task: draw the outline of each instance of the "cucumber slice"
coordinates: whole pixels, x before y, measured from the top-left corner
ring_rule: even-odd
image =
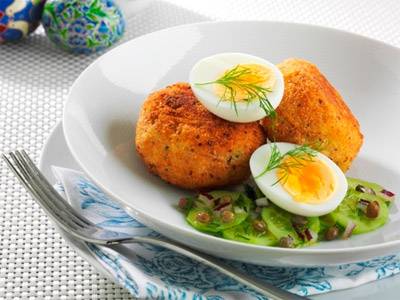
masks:
[[[226,197],[230,197],[234,203],[236,201],[240,198],[239,197],[244,193],[238,192],[226,191],[222,190],[217,190],[207,193],[210,195],[215,199],[220,198]]]
[[[380,185],[379,184],[366,181],[354,178],[348,177],[347,176],[348,186],[350,189],[354,189],[358,186],[356,185],[361,185],[372,189],[373,190],[377,193],[382,191],[383,189],[384,188]]]
[[[366,181],[354,178],[352,178],[348,177],[347,180],[349,189],[354,190],[356,189],[357,185],[361,185],[368,188],[372,189],[375,193],[377,197],[384,201],[388,205],[392,203],[393,199],[392,199],[383,193],[382,192],[384,189],[384,187],[376,183]],[[368,193],[363,193],[364,195]]]
[[[303,242],[299,237],[294,229],[292,225],[292,214],[274,205],[270,204],[270,205],[264,208],[261,213],[262,218],[267,225],[269,231],[274,235],[277,240],[279,240],[283,237],[291,236],[294,240],[294,245],[297,246],[301,245]]]
[[[381,199],[375,195],[372,195],[358,192],[354,190],[349,190],[349,191],[345,198],[342,202],[333,212],[329,214],[341,227],[346,228],[347,225],[351,220],[356,226],[353,231],[353,234],[357,234],[366,233],[374,230],[382,226],[387,222],[389,215],[389,210],[384,200]],[[373,219],[366,217],[364,213],[356,207],[360,199],[363,199],[371,201],[378,201],[380,208],[378,217]]]
[[[395,198],[382,192],[384,189],[381,185],[353,178],[348,178],[348,191],[345,198],[335,211],[320,217],[308,217],[304,225],[293,225],[293,221],[302,223],[294,219],[294,215],[271,203],[261,211],[261,217],[267,225],[267,233],[259,233],[253,228],[250,213],[258,216],[260,211],[255,212],[254,199],[265,197],[258,188],[250,186],[245,187],[245,192],[216,190],[202,197],[187,197],[188,204],[184,209],[187,222],[197,230],[228,239],[251,244],[270,246],[278,246],[281,238],[289,236],[293,238],[294,247],[308,246],[320,240],[325,240],[324,235],[327,229],[335,225],[342,231],[346,228],[350,221],[356,225],[352,234],[358,234],[370,232],[384,225],[389,220],[389,205]],[[378,202],[380,207],[378,218],[370,219],[357,207],[360,199]],[[228,208],[235,214],[232,222],[223,222],[221,218],[221,211]],[[199,221],[198,213],[209,213],[210,218],[209,222]],[[361,185],[367,188],[365,193],[356,190],[357,185]],[[229,197],[228,206],[225,197]]]
[[[328,229],[333,226],[336,225],[336,221],[333,217],[332,214],[328,214],[319,217],[320,227],[319,236],[319,240],[325,240],[325,234]]]
[[[320,221],[319,217],[307,217],[308,223],[308,228],[314,232],[317,233],[320,231]]]
[[[197,207],[190,209],[186,217],[187,222],[195,228],[201,231],[208,232],[216,233],[229,228],[236,226],[245,221],[249,214],[252,205],[252,201],[246,196],[242,193],[236,192],[214,191],[209,194],[215,198],[219,198],[224,196],[228,196],[232,198],[232,203],[234,214],[234,219],[230,222],[223,222],[220,217],[220,213],[216,212],[209,208],[199,208]],[[208,213],[212,220],[208,223],[204,223],[197,220],[198,214],[203,212]]]
[[[268,246],[273,246],[277,244],[278,240],[268,231],[265,233],[260,233],[254,230],[251,222],[252,221],[248,219],[239,225],[223,231],[223,237],[227,239],[238,241],[246,243],[253,244]]]
[[[186,217],[187,222],[191,225],[196,229],[201,231],[215,233],[219,231],[218,228],[220,224],[214,221],[214,220],[209,223],[204,223],[197,220],[197,215],[200,213],[206,213],[210,214],[211,217],[212,215],[212,211],[208,209],[200,208],[194,208],[189,211],[189,212]]]
[[[276,206],[276,205],[271,204],[263,209],[261,215],[263,220],[267,223],[268,229],[276,238],[278,241],[283,237],[291,236],[294,240],[295,247],[310,245],[315,243],[318,239],[318,234],[320,230],[320,222],[319,217],[307,217],[307,228],[315,234],[315,238],[309,241],[302,239],[298,234],[294,228],[292,222],[294,215]]]
[[[314,233],[316,237],[309,241],[304,241],[303,247],[304,246],[308,246],[314,244],[318,241],[318,235],[321,229],[321,226],[319,217],[307,217],[308,222],[307,225],[308,229]]]

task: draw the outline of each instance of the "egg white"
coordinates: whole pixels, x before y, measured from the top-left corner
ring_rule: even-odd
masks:
[[[276,169],[266,173],[262,176],[257,178],[257,176],[263,172],[270,157],[272,143],[259,147],[252,155],[250,159],[250,169],[257,185],[264,194],[274,203],[285,210],[295,214],[309,217],[314,216],[319,216],[327,214],[333,211],[339,205],[346,195],[348,184],[345,176],[341,169],[331,160],[323,154],[318,152],[316,158],[325,163],[332,172],[335,182],[335,187],[329,198],[319,204],[310,204],[297,202],[293,198],[283,187],[280,183],[274,184],[278,179]],[[279,150],[283,154],[299,146],[298,145],[287,143],[275,143]]]
[[[265,112],[260,106],[259,101],[254,101],[247,103],[242,101],[236,103],[238,113],[236,114],[233,104],[229,101],[220,101],[220,97],[215,92],[215,86],[212,84],[199,86],[195,83],[202,83],[214,81],[220,77],[224,72],[233,68],[239,64],[258,64],[266,67],[272,70],[276,80],[271,93],[268,94],[268,100],[275,109],[278,106],[283,96],[284,90],[284,81],[282,73],[275,65],[268,61],[259,57],[242,53],[222,53],[204,58],[197,62],[193,67],[189,76],[189,82],[195,95],[202,104],[212,113],[228,121],[244,123],[260,120],[266,116]]]

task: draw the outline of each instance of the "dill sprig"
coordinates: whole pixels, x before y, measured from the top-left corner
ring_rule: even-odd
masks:
[[[306,162],[312,162],[317,154],[317,151],[311,148],[307,145],[302,145],[291,150],[283,154],[280,151],[277,145],[274,142],[271,146],[271,152],[269,160],[265,168],[260,174],[255,177],[256,179],[275,169],[280,169],[284,171],[283,174],[273,185],[286,180],[289,175],[291,168],[300,168],[304,166]],[[288,156],[292,158],[292,162],[283,161]]]
[[[276,116],[276,112],[274,108],[268,99],[268,93],[272,92],[272,90],[268,88],[263,87],[255,83],[250,83],[246,80],[246,76],[251,75],[253,70],[239,64],[233,68],[228,71],[217,80],[203,83],[198,83],[195,85],[202,85],[217,84],[221,85],[225,88],[224,92],[220,98],[220,101],[230,101],[234,108],[237,116],[238,112],[236,103],[236,99],[237,91],[239,90],[244,92],[246,96],[243,100],[249,103],[255,100],[258,100],[260,106],[264,111],[268,117],[275,118]]]

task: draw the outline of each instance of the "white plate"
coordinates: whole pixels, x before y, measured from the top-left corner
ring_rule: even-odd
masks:
[[[374,300],[378,298],[388,300],[393,299],[397,299],[398,291],[398,286],[400,286],[400,276],[395,276],[367,284],[356,288],[333,292],[310,297],[315,300],[346,299]],[[41,170],[53,185],[55,182],[51,169],[53,165],[80,170],[67,147],[62,130],[61,124],[56,126],[46,142],[40,160],[39,166]],[[60,230],[60,231],[67,243],[75,249],[78,253],[81,256],[97,270],[97,271],[115,281],[115,278],[111,276],[107,271],[98,261],[87,248],[86,244],[76,239],[70,235]],[[131,254],[125,253],[129,256]]]
[[[196,231],[186,224],[182,214],[174,208],[179,198],[187,192],[168,185],[148,172],[134,149],[134,135],[135,125],[142,102],[150,92],[175,82],[187,80],[190,68],[200,58],[220,52],[244,52],[266,58],[274,63],[289,57],[301,57],[316,63],[338,89],[360,121],[365,140],[362,150],[350,171],[351,175],[365,179],[380,182],[398,194],[400,190],[400,160],[398,156],[400,141],[398,137],[400,104],[400,50],[382,43],[349,33],[315,26],[273,22],[227,22],[194,24],[169,29],[146,35],[115,48],[97,60],[81,74],[72,87],[65,107],[63,123],[67,143],[75,159],[85,172],[109,195],[124,206],[128,213],[164,235],[201,250],[222,257],[266,265],[282,265],[303,266],[339,264],[364,260],[378,256],[400,251],[400,216],[396,204],[391,211],[391,221],[385,227],[370,234],[355,236],[348,240],[323,243],[311,248],[297,249],[286,249],[244,244],[213,237]]]

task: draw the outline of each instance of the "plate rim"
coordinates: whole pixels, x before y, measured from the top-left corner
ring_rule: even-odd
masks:
[[[300,27],[317,30],[333,32],[337,34],[348,35],[358,39],[377,44],[383,47],[389,47],[392,51],[396,51],[400,56],[400,48],[378,40],[359,34],[340,29],[317,25],[301,23],[280,21],[247,20],[241,21],[209,21],[186,24],[170,27],[143,35],[121,44],[100,56],[85,68],[72,84],[67,95],[63,110],[62,123],[62,127],[67,146],[76,162],[91,180],[113,199],[119,203],[124,207],[134,211],[140,215],[146,216],[147,219],[154,223],[159,224],[168,229],[177,232],[182,235],[193,234],[203,241],[212,240],[216,242],[237,247],[250,248],[254,250],[265,251],[290,255],[291,254],[297,254],[310,255],[315,254],[326,255],[339,253],[366,252],[374,250],[378,250],[400,245],[400,239],[369,245],[352,247],[328,249],[306,248],[283,248],[250,244],[246,244],[234,241],[218,238],[198,231],[194,232],[188,229],[169,224],[168,222],[158,219],[142,211],[141,209],[134,206],[116,196],[113,191],[104,186],[98,179],[87,170],[84,163],[80,160],[75,148],[70,145],[72,145],[71,138],[68,133],[67,127],[66,115],[72,92],[79,83],[82,78],[88,73],[107,56],[111,55],[121,48],[144,40],[149,36],[177,31],[191,27],[194,28],[201,26],[213,26],[221,24],[227,25],[244,23],[249,24],[270,24],[286,26]]]

